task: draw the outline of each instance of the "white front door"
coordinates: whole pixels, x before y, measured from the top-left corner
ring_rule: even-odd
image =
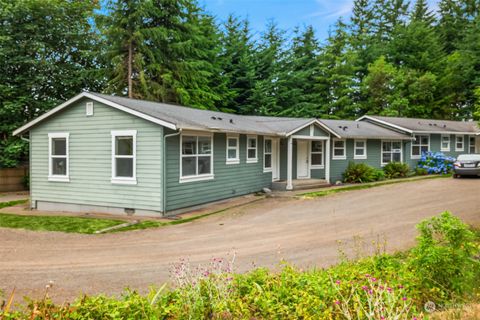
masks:
[[[306,179],[310,178],[309,169],[309,142],[304,140],[297,140],[297,179]]]
[[[279,167],[280,169],[279,162],[280,158],[279,157],[279,140],[277,139],[272,139],[272,180],[277,182],[280,178],[280,172]]]

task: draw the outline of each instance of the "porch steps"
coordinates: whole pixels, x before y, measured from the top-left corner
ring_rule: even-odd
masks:
[[[293,190],[299,190],[319,188],[326,187],[330,186],[330,182],[329,184],[326,180],[320,179],[299,179],[297,180],[293,180],[292,182],[293,186]],[[276,181],[272,182],[272,190],[279,191],[286,191],[286,187],[287,183],[286,180],[279,180],[281,181]]]

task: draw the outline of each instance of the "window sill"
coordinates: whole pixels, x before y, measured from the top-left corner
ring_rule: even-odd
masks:
[[[421,159],[421,156],[417,155],[411,155],[410,159],[415,160]]]
[[[365,156],[354,156],[354,160],[365,160],[368,158]]]
[[[346,156],[342,156],[344,157],[332,157],[332,160],[346,160]]]
[[[181,177],[179,181],[179,183],[183,183],[201,181],[210,180],[214,179],[214,175],[212,174],[208,174],[210,175],[193,176],[185,177]]]
[[[464,149],[455,149],[455,152],[464,152]]]
[[[323,169],[326,167],[323,165],[313,165],[312,164],[311,169]]]
[[[268,173],[272,172],[272,168],[264,168],[263,171],[263,173]]]
[[[247,158],[246,163],[257,163],[258,161],[258,159],[248,159]]]
[[[234,159],[230,160],[227,160],[226,163],[227,165],[238,164],[240,163],[240,160],[238,159]]]
[[[111,181],[112,184],[122,184],[131,185],[135,185],[137,184],[137,180],[136,179],[120,178],[112,178]]]
[[[64,176],[48,176],[48,181],[59,182],[70,182],[70,180],[68,176],[62,177]]]

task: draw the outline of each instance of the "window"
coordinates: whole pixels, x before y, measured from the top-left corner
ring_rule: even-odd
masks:
[[[54,181],[69,182],[69,133],[48,133],[49,141],[49,170],[48,181]]]
[[[237,164],[240,162],[239,155],[239,137],[237,136],[233,136],[227,135],[226,156],[226,163],[229,164]]]
[[[441,151],[450,151],[450,135],[442,135],[441,138]]]
[[[354,159],[366,159],[367,157],[366,144],[366,140],[355,140],[354,143]]]
[[[324,167],[323,160],[323,141],[312,141],[311,144],[311,167],[314,168],[322,168]]]
[[[254,163],[258,161],[257,154],[257,136],[247,136],[247,163]]]
[[[401,162],[402,160],[402,145],[401,141],[382,141],[381,160],[381,165],[384,165],[390,162]]]
[[[429,135],[414,135],[414,140],[412,141],[411,148],[411,158],[414,159],[419,159],[423,153],[428,152],[429,150]]]
[[[128,184],[136,184],[136,134],[136,130],[127,130],[123,131],[111,131],[112,139],[112,176],[111,183]]]
[[[456,138],[455,151],[464,151],[464,136],[462,135],[456,135]]]
[[[264,140],[264,172],[268,172],[272,171],[272,139],[266,138]]]
[[[469,153],[472,154],[476,153],[475,141],[476,141],[475,137],[474,136],[470,136],[469,139]]]
[[[345,140],[333,139],[333,155],[332,159],[346,159],[346,142]]]
[[[213,135],[182,135],[180,144],[181,146],[180,177],[180,182],[204,180],[213,178],[213,160],[212,156],[213,140]]]

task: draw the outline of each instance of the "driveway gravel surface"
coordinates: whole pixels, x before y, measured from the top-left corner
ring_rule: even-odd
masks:
[[[347,244],[348,248],[359,247],[352,242],[354,237],[359,237],[367,243],[374,239],[385,237],[388,251],[405,249],[413,245],[416,232],[414,225],[423,219],[448,210],[470,223],[480,224],[480,179],[432,179],[384,186],[371,189],[352,191],[314,199],[270,198],[189,223],[167,227],[111,234],[93,235],[70,234],[55,232],[37,232],[24,230],[0,228],[0,288],[8,294],[15,286],[17,299],[24,295],[40,297],[49,281],[54,281],[52,296],[58,302],[71,299],[81,293],[95,294],[99,293],[118,294],[127,286],[144,292],[152,284],[160,285],[168,280],[172,264],[186,258],[194,265],[208,263],[212,258],[236,255],[235,266],[239,272],[245,272],[255,266],[277,267],[282,259],[302,267],[327,266],[338,261],[338,239]]]

